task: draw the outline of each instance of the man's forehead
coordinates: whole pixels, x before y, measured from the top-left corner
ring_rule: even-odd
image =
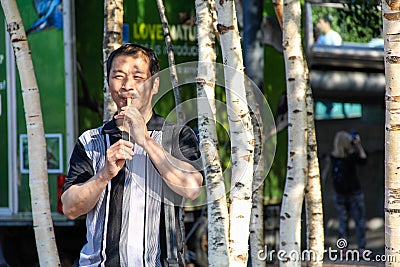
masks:
[[[114,71],[118,71],[119,66],[118,65],[127,63],[131,63],[133,58],[135,64],[133,65],[134,70],[138,70],[139,71],[144,72],[149,70],[149,61],[147,57],[143,55],[144,56],[134,55],[118,55],[113,61],[112,68]]]

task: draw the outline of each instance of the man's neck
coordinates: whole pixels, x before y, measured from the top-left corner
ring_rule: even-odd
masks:
[[[153,110],[151,108],[144,113],[144,114],[141,112],[144,119],[145,119],[145,123],[147,124],[151,118],[153,114]]]

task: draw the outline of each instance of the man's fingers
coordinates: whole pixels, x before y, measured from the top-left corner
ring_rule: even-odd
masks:
[[[120,140],[110,147],[107,153],[108,155],[108,159],[111,161],[123,160],[128,159],[132,159],[133,154],[134,154],[133,150],[134,146],[132,142],[125,140],[122,139]]]
[[[119,145],[132,149],[133,149],[134,145],[133,143],[127,140],[121,139],[116,143],[119,143]]]
[[[126,114],[122,112],[117,114],[114,116],[114,119],[118,120],[119,119],[124,119],[125,115]]]
[[[123,159],[127,159],[131,160],[134,153],[132,149],[133,148],[131,148],[124,146],[120,148],[117,154],[118,154],[118,158]]]

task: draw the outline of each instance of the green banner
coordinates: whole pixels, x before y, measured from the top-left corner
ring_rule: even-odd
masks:
[[[124,41],[128,41],[138,43],[152,48],[159,56],[161,68],[168,67],[168,61],[165,44],[163,29],[156,1],[149,1],[138,0],[126,2],[124,10]],[[197,60],[198,53],[197,38],[197,29],[195,23],[195,11],[194,2],[182,0],[178,0],[170,3],[165,3],[165,9],[169,27],[176,63],[179,63]]]
[[[58,146],[47,146],[47,156],[49,160],[50,166],[48,165],[50,173],[48,176],[49,182],[50,202],[52,211],[57,210],[57,174],[61,173],[65,173],[67,164],[65,152],[66,120],[65,76],[64,63],[64,48],[63,31],[50,23],[50,21],[61,20],[62,27],[62,13],[53,13],[56,12],[61,12],[61,5],[53,10],[52,17],[43,27],[29,33],[28,38],[36,78],[40,94],[41,106],[45,133],[50,135],[50,139],[46,138],[47,144],[56,142]],[[26,124],[19,78],[17,78],[17,92],[16,90],[17,115],[18,160],[23,163],[18,166],[18,170],[21,174],[21,180],[18,185],[18,210],[22,212],[31,210],[29,182],[29,175],[26,171],[25,160],[26,162],[25,151],[26,147],[23,143],[24,137],[26,133]],[[18,0],[17,3],[24,25],[26,31],[29,31],[41,18],[38,14],[38,8],[33,0],[29,2]],[[57,162],[56,167],[52,167],[53,161]]]

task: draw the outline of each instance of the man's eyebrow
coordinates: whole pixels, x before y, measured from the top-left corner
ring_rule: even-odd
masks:
[[[137,73],[143,74],[147,72],[146,71],[139,69],[133,69],[135,70],[132,72]],[[117,69],[115,69],[111,72],[115,73],[118,72],[125,73],[125,71]]]
[[[145,71],[137,68],[135,68],[134,71],[134,73],[138,73],[142,74],[147,73]]]
[[[113,73],[122,72],[120,73],[125,73],[123,70],[116,69],[112,70]]]

